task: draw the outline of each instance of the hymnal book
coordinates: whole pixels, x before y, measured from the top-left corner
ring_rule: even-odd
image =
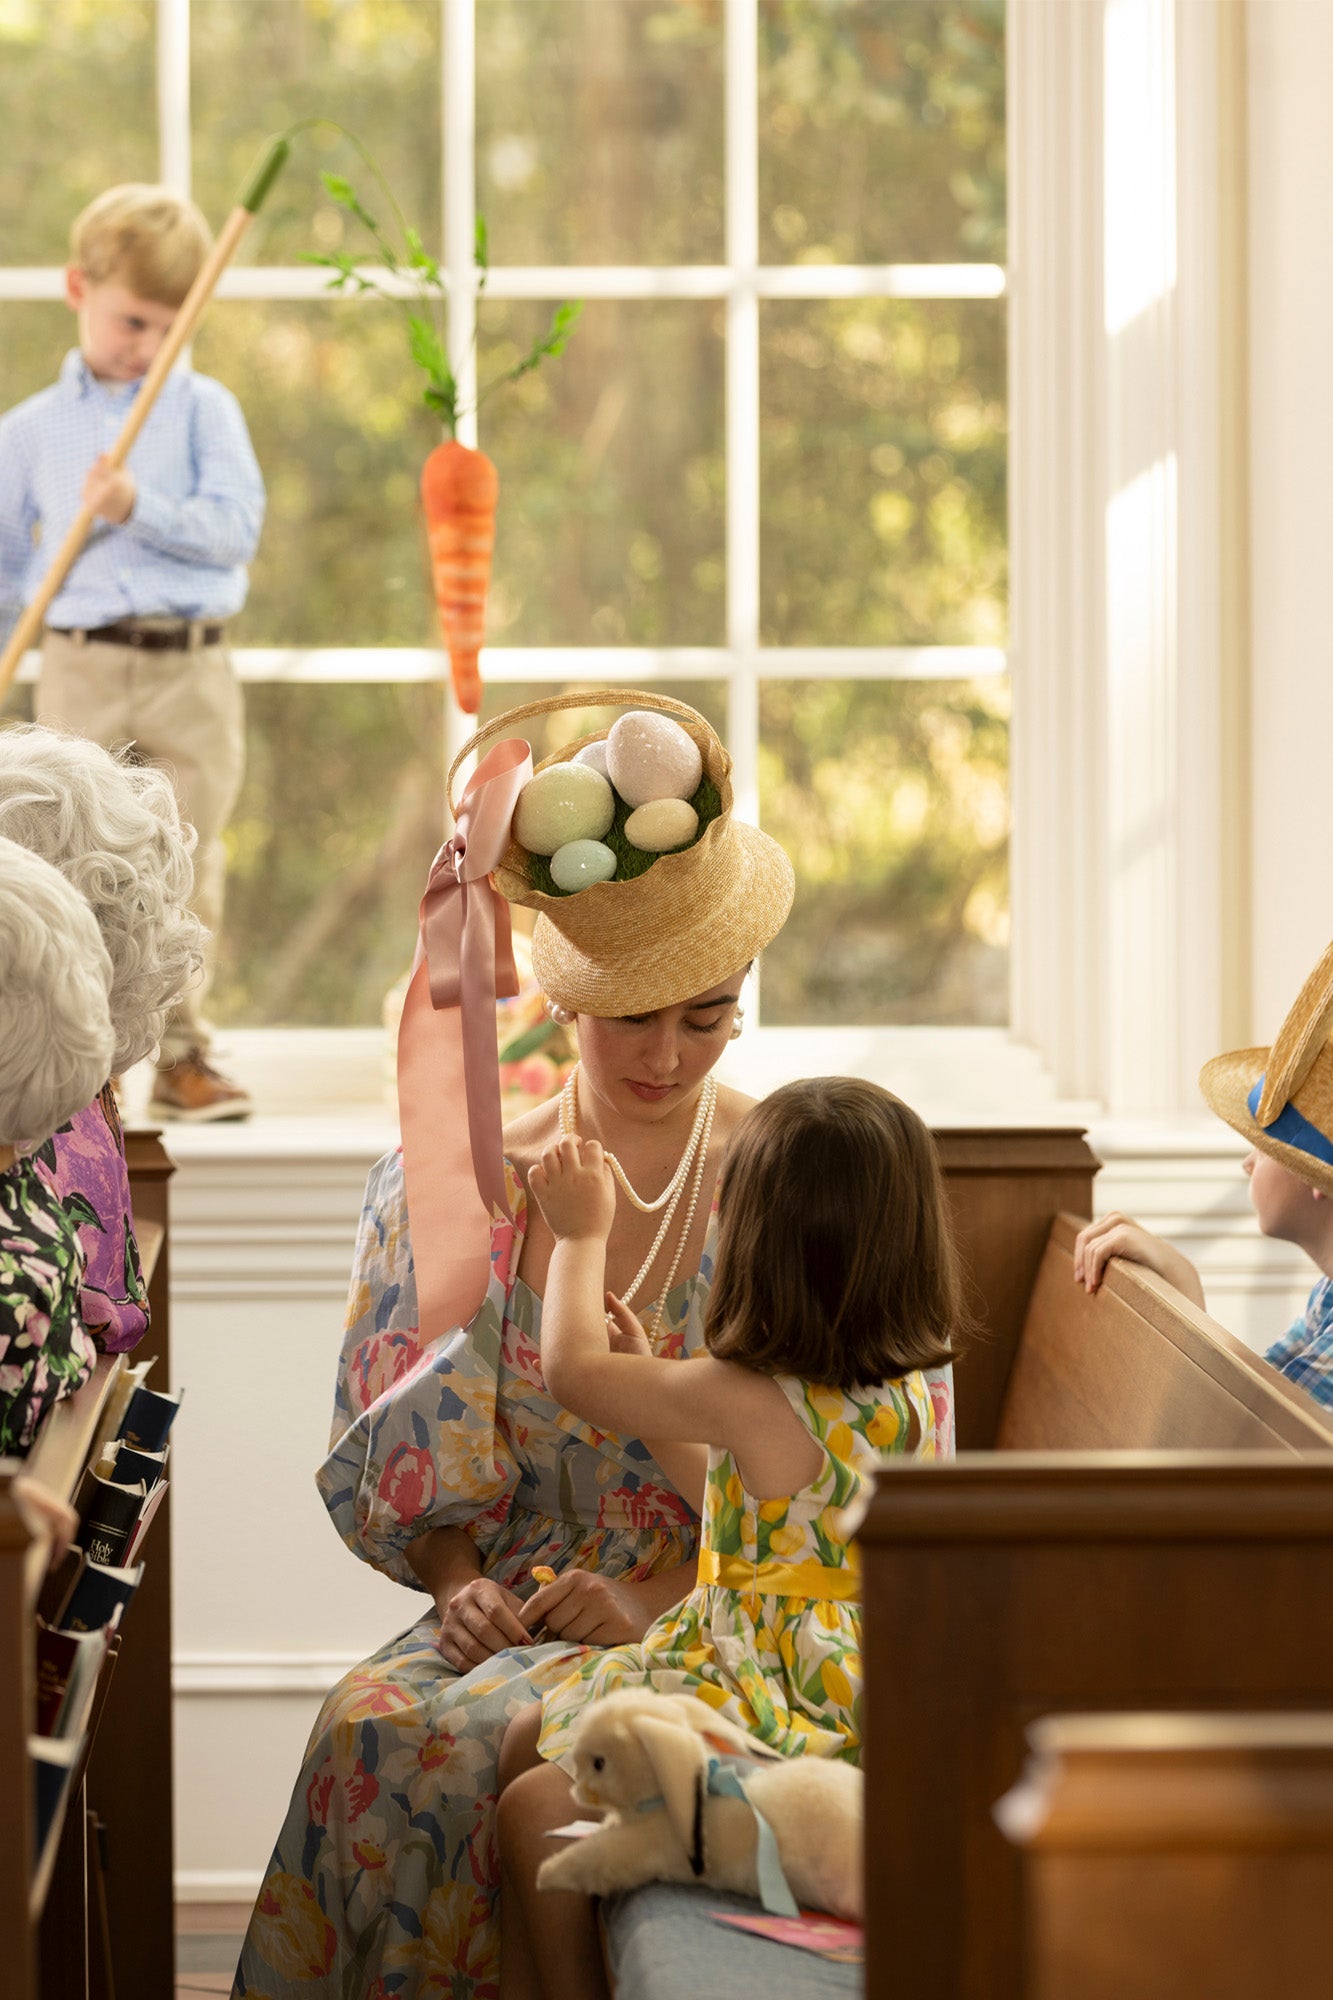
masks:
[[[28,1754],[34,1766],[35,1852],[39,1857],[43,1854],[48,1836],[69,1782],[72,1769],[80,1753],[81,1746],[78,1737],[48,1738],[31,1735],[28,1739]]]
[[[133,1530],[123,1559],[127,1564],[137,1556],[147,1530],[155,1514],[165,1497],[169,1482],[161,1478],[148,1494]]]
[[[180,1404],[180,1397],[151,1390],[140,1384],[134,1388],[118,1432],[123,1444],[134,1449],[150,1453],[162,1453]]]
[[[142,1578],[143,1563],[122,1567],[109,1567],[90,1561],[85,1557],[72,1588],[62,1605],[59,1623],[62,1629],[71,1632],[96,1630],[122,1617]]]
[[[142,1480],[130,1486],[116,1485],[90,1472],[86,1476],[80,1510],[82,1519],[77,1539],[92,1561],[107,1566],[117,1565],[127,1557],[148,1491]]]
[[[36,1637],[36,1732],[45,1737],[80,1737],[86,1725],[108,1639],[105,1627],[80,1633],[53,1629],[38,1621]]]
[[[142,1480],[149,1492],[163,1476],[168,1450],[149,1452],[139,1450],[121,1438],[110,1441],[96,1463],[95,1470],[98,1476],[114,1484],[127,1485]]]

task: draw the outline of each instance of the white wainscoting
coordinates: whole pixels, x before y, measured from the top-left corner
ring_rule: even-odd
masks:
[[[413,1621],[420,1599],[353,1560],[334,1535],[313,1484],[312,1472],[324,1454],[348,1274],[366,1170],[393,1134],[368,1116],[365,1120],[262,1120],[247,1128],[168,1134],[179,1169],[172,1186],[174,1373],[187,1392],[174,1459],[178,1893],[187,1900],[244,1900],[254,1892],[282,1818],[321,1696],[349,1666]],[[1298,1254],[1259,1239],[1247,1202],[1240,1143],[1216,1122],[1193,1126],[1093,1125],[1090,1135],[1104,1165],[1097,1209],[1122,1208],[1178,1242],[1200,1264],[1215,1316],[1260,1347],[1300,1308],[1311,1274]]]

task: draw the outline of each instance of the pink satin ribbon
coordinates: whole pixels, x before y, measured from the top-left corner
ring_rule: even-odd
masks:
[[[460,800],[454,834],[436,856],[420,907],[419,939],[399,1030],[397,1074],[406,1191],[422,1340],[434,1341],[452,1327],[469,1324],[484,1299],[489,1278],[491,1217],[510,1215],[505,1183],[496,1035],[495,1001],[518,993],[508,906],[488,878],[507,850],[517,795],[533,774],[528,743],[510,739],[497,744],[482,760]]]

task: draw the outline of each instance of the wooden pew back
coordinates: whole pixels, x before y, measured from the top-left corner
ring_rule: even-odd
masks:
[[[1333,1421],[1273,1375],[1250,1351],[1152,1277],[1115,1262],[1094,1298],[1072,1282],[1073,1219],[1059,1219],[1047,1250],[1007,1384],[995,1451],[963,1452],[953,1464],[896,1463],[882,1471],[861,1536],[865,1589],[868,2000],[910,1991],[937,2000],[1019,2000],[1026,1993],[1019,1866],[992,1819],[992,1807],[1019,1775],[1025,1728],[1039,1716],[1074,1710],[1333,1707]]]
[[[1031,1450],[1187,1449],[1316,1450],[1333,1448],[1333,1417],[1260,1361],[1247,1346],[1145,1269],[1113,1259],[1101,1290],[1092,1296],[1073,1281],[1073,1248],[1080,1221],[1063,1214],[1055,1219],[1037,1275],[1002,1409],[996,1442],[1000,1449]]]

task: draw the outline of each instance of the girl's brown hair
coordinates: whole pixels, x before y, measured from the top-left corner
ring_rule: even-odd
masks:
[[[889,1092],[857,1078],[804,1080],[777,1090],[746,1115],[732,1140],[720,1180],[718,1264],[707,1311],[705,1340],[710,1353],[764,1372],[790,1372],[814,1382],[846,1390],[949,1361],[966,1322],[960,1272],[932,1136],[916,1113]]]

